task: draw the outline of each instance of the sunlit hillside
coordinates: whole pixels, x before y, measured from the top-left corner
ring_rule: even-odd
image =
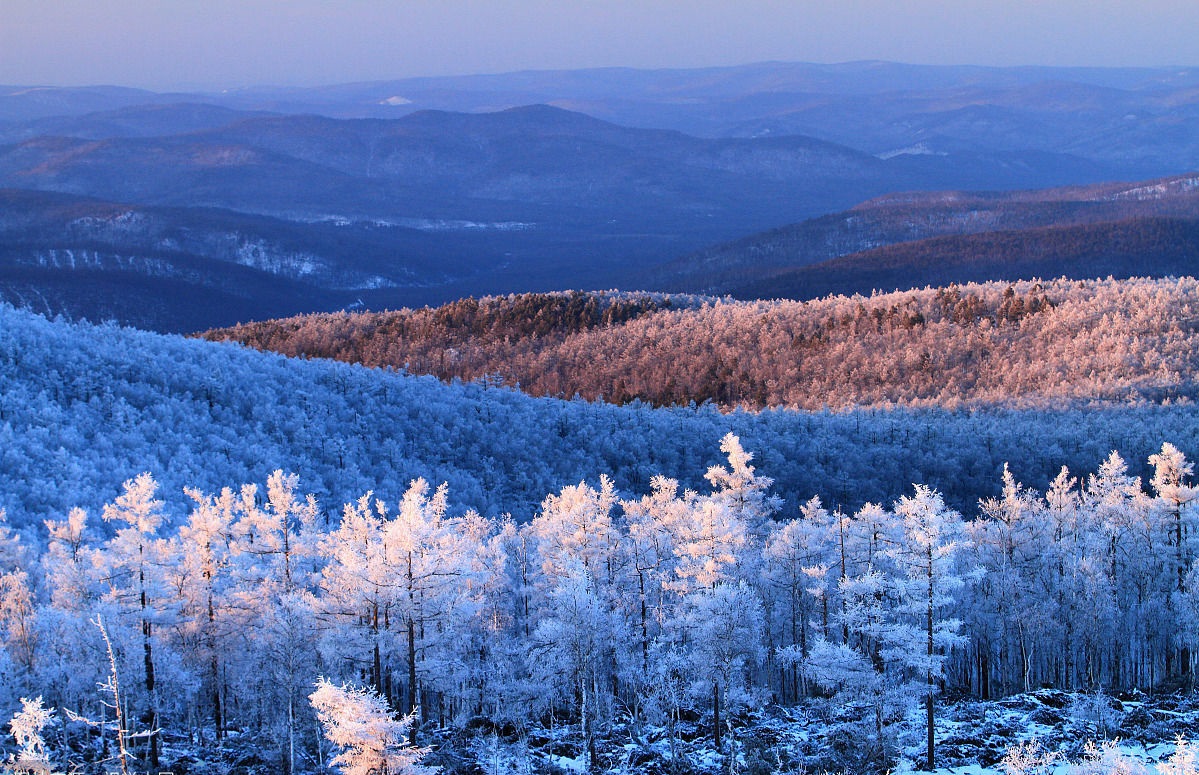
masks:
[[[972,407],[991,406],[1054,408],[1104,402],[1194,400],[1199,366],[1199,281],[1184,280],[1068,281],[973,284],[865,297],[832,297],[810,302],[742,302],[649,295],[529,295],[466,300],[438,308],[382,313],[311,315],[206,333],[210,339],[230,339],[291,355],[332,358],[464,381],[490,377],[535,395],[574,396],[622,403],[636,398],[657,405],[712,401],[724,407],[787,407],[804,409],[906,406]]]

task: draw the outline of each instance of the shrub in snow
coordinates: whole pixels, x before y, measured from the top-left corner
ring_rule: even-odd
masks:
[[[1148,775],[1148,771],[1144,765],[1121,750],[1114,741],[1107,741],[1098,746],[1091,742],[1087,744],[1084,760],[1069,768],[1070,775]]]
[[[22,710],[16,713],[10,722],[10,728],[20,749],[13,763],[20,769],[40,769],[48,766],[45,744],[41,732],[54,716],[54,710],[43,706],[42,696],[33,699],[21,698]]]
[[[1054,766],[1057,760],[1057,753],[1044,751],[1036,740],[1016,745],[1008,751],[1000,762],[999,766],[1004,775],[1050,775],[1054,770]]]
[[[1195,747],[1189,742],[1178,736],[1176,740],[1176,748],[1174,753],[1164,762],[1157,764],[1157,770],[1164,775],[1199,775],[1199,758],[1196,753]]]
[[[335,686],[325,679],[320,677],[310,698],[327,739],[342,751],[329,762],[347,775],[434,775],[440,768],[424,766],[418,763],[429,749],[409,747],[403,744],[406,733],[415,720],[415,713],[400,720],[395,718],[383,699],[372,691],[344,686]]]

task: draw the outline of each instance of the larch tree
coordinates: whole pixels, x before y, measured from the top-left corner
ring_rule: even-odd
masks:
[[[728,467],[716,465],[709,468],[704,476],[714,487],[714,498],[727,506],[734,516],[746,524],[750,536],[754,538],[759,546],[763,545],[770,530],[772,516],[782,507],[782,499],[768,492],[774,479],[757,474],[754,466],[750,465],[753,455],[745,451],[738,437],[730,432],[721,439],[720,449],[728,456]]]
[[[157,484],[149,473],[143,473],[124,483],[123,492],[110,504],[104,506],[102,514],[104,521],[117,524],[115,534],[105,547],[104,558],[108,595],[125,615],[137,620],[141,632],[145,705],[141,722],[147,730],[148,754],[152,768],[159,765],[159,713],[154,654],[154,629],[160,597],[161,541],[156,534],[164,519],[163,502],[155,498]]]
[[[329,661],[344,663],[349,669],[368,673],[370,684],[378,695],[386,696],[384,656],[390,653],[392,644],[388,631],[388,615],[399,592],[399,586],[392,572],[386,567],[382,537],[382,527],[387,508],[368,491],[356,501],[344,506],[342,519],[337,529],[325,535],[320,548],[327,559],[320,579],[321,601],[319,615],[325,630],[324,643]]]
[[[268,478],[264,501],[256,485],[247,485],[242,488],[240,514],[234,526],[237,553],[241,555],[240,572],[267,586],[259,592],[283,594],[293,593],[310,582],[304,563],[314,552],[318,508],[313,495],[302,496],[298,490],[299,476],[276,469]]]
[[[1162,550],[1166,536],[1156,523],[1160,514],[1142,488],[1141,478],[1129,475],[1127,462],[1114,450],[1101,464],[1097,472],[1089,477],[1083,492],[1082,513],[1103,545],[1103,577],[1092,572],[1089,580],[1094,588],[1086,593],[1098,602],[1107,594],[1111,594],[1114,619],[1107,621],[1093,616],[1081,645],[1081,678],[1090,687],[1109,680],[1118,684],[1128,679],[1130,671],[1146,670],[1150,683],[1156,683],[1162,636],[1151,636],[1146,614],[1163,603],[1160,586],[1164,581],[1170,589],[1167,568],[1171,559]],[[1174,651],[1171,645],[1164,648],[1165,653]],[[1109,625],[1101,630],[1096,626],[1101,623]],[[1116,631],[1123,636],[1111,638]]]
[[[623,523],[625,535],[622,544],[625,560],[622,564],[635,582],[635,609],[630,612],[627,599],[625,611],[632,621],[638,636],[640,671],[644,679],[649,673],[649,657],[652,638],[657,635],[665,615],[664,587],[674,577],[675,537],[687,507],[686,500],[690,495],[679,498],[678,481],[662,476],[655,476],[651,481],[651,493],[639,499],[622,501],[624,516]]]
[[[606,476],[601,476],[599,490],[582,483],[564,488],[560,494],[547,496],[539,513],[530,524],[529,529],[537,540],[537,553],[541,561],[541,571],[548,580],[563,575],[566,568],[575,562],[580,562],[601,583],[610,584],[614,574],[619,535],[612,521],[612,510],[618,502],[613,482]]]
[[[675,578],[666,586],[683,597],[695,591],[712,588],[720,582],[734,580],[738,575],[740,561],[744,558],[750,539],[747,525],[725,502],[710,498],[695,498],[688,503],[688,507],[678,523],[673,549],[676,557]]]
[[[1194,681],[1195,631],[1199,628],[1191,617],[1186,598],[1195,596],[1193,590],[1188,590],[1188,578],[1194,565],[1195,549],[1194,503],[1199,492],[1189,481],[1194,467],[1175,446],[1164,442],[1160,451],[1149,457],[1149,463],[1155,468],[1150,483],[1156,496],[1155,506],[1161,514],[1161,524],[1167,533],[1165,544],[1173,549],[1172,567],[1168,584],[1171,589],[1167,598],[1172,618],[1180,619],[1184,625],[1176,630],[1175,640],[1178,649],[1177,662],[1180,674],[1189,683]]]
[[[1042,503],[1035,493],[1023,487],[1005,465],[1002,477],[1003,488],[1000,497],[986,499],[980,503],[980,518],[968,524],[973,563],[985,572],[980,582],[971,589],[973,605],[968,606],[975,635],[974,649],[982,656],[979,670],[980,694],[990,696],[990,675],[997,666],[1004,694],[1010,690],[1014,680],[1018,689],[1026,692],[1032,689],[1033,667],[1037,645],[1054,627],[1051,619],[1052,601],[1045,599],[1044,574],[1041,567],[1050,551],[1049,521],[1045,516]]]
[[[550,691],[548,699],[565,694],[579,711],[582,734],[587,746],[589,767],[595,767],[595,738],[597,721],[605,715],[600,703],[608,662],[606,658],[614,641],[621,636],[617,623],[595,585],[593,573],[577,558],[562,569],[563,573],[555,578],[547,596],[544,612],[533,634],[528,653],[530,674]]]
[[[859,705],[869,709],[870,735],[874,741],[868,757],[884,769],[890,762],[887,726],[892,717],[903,713],[910,697],[910,685],[904,680],[902,664],[889,664],[895,628],[896,604],[893,579],[873,567],[868,567],[860,573],[842,578],[838,585],[842,604],[835,616],[836,633],[816,636],[807,655],[800,660],[796,654],[784,654],[790,660],[797,660],[807,678],[839,703]]]
[[[190,513],[187,523],[181,526],[175,539],[174,555],[179,559],[173,570],[179,580],[173,586],[179,590],[181,617],[180,626],[191,652],[205,655],[206,681],[215,738],[222,740],[225,723],[222,707],[222,690],[221,655],[230,652],[226,638],[235,625],[230,619],[228,600],[231,585],[230,570],[232,559],[232,527],[237,517],[238,499],[228,487],[218,495],[210,496],[196,490],[187,491],[195,504]]]
[[[769,536],[763,551],[763,578],[768,589],[772,589],[781,598],[779,607],[783,612],[782,636],[777,647],[780,653],[788,653],[784,670],[790,672],[791,681],[790,694],[797,699],[804,693],[798,684],[804,673],[799,667],[808,654],[813,637],[812,626],[816,622],[819,633],[823,634],[827,620],[827,597],[825,586],[834,560],[833,517],[820,503],[819,498],[813,498],[801,508],[801,518],[778,524]],[[782,682],[784,700],[789,692],[785,678]]]
[[[756,590],[742,581],[723,583],[691,593],[682,623],[685,629],[681,643],[690,649],[692,676],[692,691],[697,697],[710,696],[713,715],[713,741],[719,750],[722,744],[723,724],[730,723],[730,711],[760,704],[755,692],[754,671],[767,656],[763,642],[764,616],[761,601]]]
[[[396,590],[392,603],[397,626],[401,628],[406,647],[407,685],[406,709],[410,713],[422,705],[420,698],[422,685],[435,677],[439,689],[449,689],[446,675],[433,676],[424,666],[430,656],[445,656],[454,650],[451,640],[460,636],[464,622],[472,617],[478,593],[471,582],[485,569],[476,564],[483,549],[478,532],[467,522],[447,519],[448,485],[443,484],[431,493],[427,481],[419,478],[411,482],[401,499],[397,513],[382,524],[382,560]],[[415,724],[409,734],[415,735]]]
[[[966,546],[960,513],[946,507],[941,494],[924,485],[916,485],[914,496],[904,496],[895,504],[894,513],[901,523],[902,536],[899,544],[889,553],[897,572],[895,580],[900,603],[897,610],[908,617],[907,624],[890,628],[884,658],[896,661],[924,679],[924,700],[926,716],[926,768],[931,771],[935,766],[934,701],[948,651],[965,641],[959,633],[961,622],[954,618],[944,618],[941,614],[954,601],[954,594],[965,584],[956,567],[958,552]]]

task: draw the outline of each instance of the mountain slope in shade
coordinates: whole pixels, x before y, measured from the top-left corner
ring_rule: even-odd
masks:
[[[1199,176],[1193,174],[1133,183],[1112,183],[1012,192],[919,192],[892,194],[866,201],[850,210],[783,227],[699,251],[643,273],[640,285],[689,292],[752,294],[751,286],[767,288],[771,277],[845,256],[890,246],[935,238],[992,232],[1089,225],[1141,218],[1199,218]],[[873,286],[858,284],[843,288],[822,284],[823,292],[855,292]],[[1157,274],[1149,261],[1141,273]],[[1043,276],[1057,276],[1052,270]]]
[[[309,311],[335,309],[383,296],[394,305],[450,279],[468,278],[473,270],[473,248],[487,239],[486,234],[468,233],[456,246],[444,240],[432,246],[429,233],[418,228],[367,224],[299,223],[214,209],[150,207],[103,201],[51,192],[0,190],[0,299],[47,314],[119,322],[157,330],[179,332]]]
[[[1142,218],[1106,223],[991,232],[907,242],[845,256],[809,266],[782,271],[766,279],[733,288],[730,293],[739,298],[774,298],[813,299],[832,294],[870,294],[874,291],[901,290],[958,283],[1064,277],[1071,279],[1199,276],[1199,220],[1167,218]]]

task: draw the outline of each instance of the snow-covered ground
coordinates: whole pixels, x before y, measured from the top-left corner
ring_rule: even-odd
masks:
[[[938,705],[936,771],[939,775],[1092,774],[1113,772],[1136,775],[1171,772],[1157,767],[1176,753],[1175,739],[1193,740],[1199,730],[1199,698],[1190,695],[1111,697],[1106,695],[1043,690],[1000,700],[945,703]],[[924,757],[923,710],[918,709],[888,728],[888,746],[896,745],[885,771],[869,761],[866,753],[874,747],[874,730],[855,709],[814,701],[796,709],[775,707],[734,719],[732,744],[736,757],[731,772],[761,775],[798,772],[815,773],[920,772]],[[442,765],[445,775],[470,772],[490,775],[585,772],[589,768],[586,749],[577,724],[562,723],[551,729],[492,728],[486,731],[447,733],[436,738],[428,763]],[[682,719],[676,724],[674,746],[677,761],[672,765],[670,733],[664,725],[613,724],[597,743],[597,773],[728,773],[728,741],[719,753],[712,744],[710,719]],[[1013,770],[1003,767],[1004,754],[1021,745],[1035,745],[1037,766]]]

